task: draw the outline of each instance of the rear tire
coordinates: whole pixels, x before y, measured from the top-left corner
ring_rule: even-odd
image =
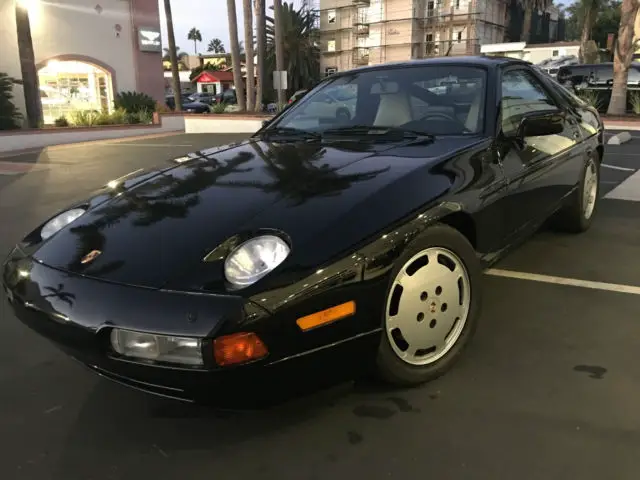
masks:
[[[567,204],[558,211],[553,219],[553,223],[556,229],[562,231],[570,233],[581,233],[589,229],[591,225],[599,203],[600,171],[600,159],[598,154],[596,152],[588,158],[582,170],[580,184],[578,188],[569,199]]]
[[[377,356],[377,370],[380,377],[387,382],[401,386],[415,386],[436,378],[450,369],[456,362],[473,335],[481,312],[481,293],[482,270],[474,249],[467,239],[456,230],[445,225],[438,224],[428,228],[418,239],[412,242],[398,260],[392,272],[383,313],[383,332]]]

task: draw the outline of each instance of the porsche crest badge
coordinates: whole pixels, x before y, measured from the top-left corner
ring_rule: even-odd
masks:
[[[93,262],[102,252],[99,250],[93,250],[90,252],[81,259],[81,264],[87,264]]]

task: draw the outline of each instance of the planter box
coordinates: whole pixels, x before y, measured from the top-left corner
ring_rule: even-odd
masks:
[[[254,133],[261,128],[263,121],[268,120],[273,117],[267,115],[240,113],[231,113],[217,114],[213,113],[204,115],[198,114],[185,115],[184,119],[185,125],[185,133],[245,133],[249,134]]]
[[[4,131],[0,131],[0,153],[15,151],[43,148],[54,145],[140,136],[184,131],[184,118],[182,114],[154,114],[154,124],[146,125],[115,125],[84,127],[48,127],[40,129],[24,129]]]

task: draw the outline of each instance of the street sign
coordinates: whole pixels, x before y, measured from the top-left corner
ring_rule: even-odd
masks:
[[[273,85],[275,90],[287,90],[288,86],[287,77],[287,71],[273,71]]]

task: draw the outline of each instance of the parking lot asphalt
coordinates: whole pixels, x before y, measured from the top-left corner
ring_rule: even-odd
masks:
[[[452,479],[637,479],[640,442],[640,364],[636,360],[640,305],[640,184],[635,201],[604,199],[590,232],[573,237],[542,231],[486,274],[484,310],[476,337],[457,367],[438,380],[417,389],[383,391],[368,384],[345,385],[262,412],[222,413],[147,396],[100,379],[72,361],[13,317],[3,295],[0,302],[0,472],[2,480],[211,479],[252,478],[286,480],[366,478],[373,479],[430,477]],[[98,186],[138,168],[148,167],[194,150],[238,139],[229,136],[200,134],[60,147],[0,160],[0,256],[4,254],[30,227]],[[607,148],[602,171],[602,195],[612,192],[640,170],[639,136],[626,145]],[[30,165],[27,172],[15,174],[19,164]]]

